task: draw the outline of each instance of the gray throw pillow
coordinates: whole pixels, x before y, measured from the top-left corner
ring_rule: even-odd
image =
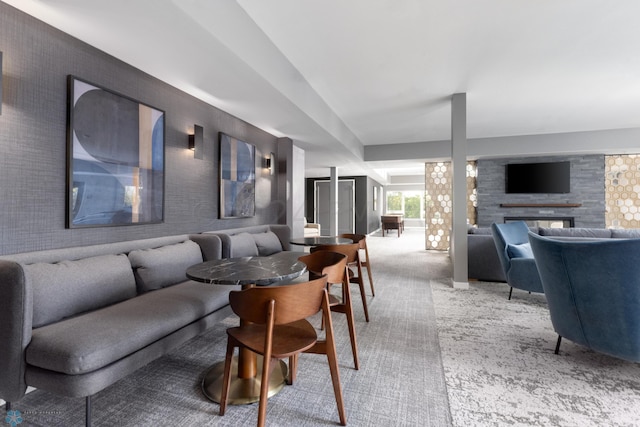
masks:
[[[198,244],[190,240],[181,243],[164,246],[159,248],[139,250],[135,250],[129,253],[129,259],[133,268],[136,282],[139,293],[142,293],[181,283],[187,280],[186,273],[187,268],[193,265],[198,264],[203,262],[202,253]]]
[[[281,252],[283,249],[280,241],[276,234],[270,231],[263,233],[257,233],[252,235],[258,250],[259,256],[267,256],[276,253]]]
[[[255,241],[251,234],[247,233],[239,233],[239,234],[230,236],[230,257],[243,257],[258,256],[258,249]]]
[[[37,263],[23,266],[26,281],[31,284],[33,291],[33,328],[40,327],[80,313],[104,307],[136,296],[136,288],[135,281],[131,267],[126,255],[104,255],[72,261],[64,261],[57,263]]]

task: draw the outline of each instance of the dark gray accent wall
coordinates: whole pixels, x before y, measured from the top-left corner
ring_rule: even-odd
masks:
[[[284,202],[277,200],[277,175],[272,176],[262,169],[262,158],[266,153],[277,152],[277,138],[152,77],[113,57],[0,2],[0,49],[3,53],[3,106],[0,120],[0,254],[101,243],[271,223],[281,223],[284,219]],[[65,229],[67,94],[67,77],[70,73],[76,76],[165,111],[166,128],[165,141],[165,197],[164,222],[160,224],[74,229]],[[218,219],[218,135],[219,131],[256,145],[256,216],[248,219]],[[204,160],[194,159],[193,152],[188,149],[188,132],[192,132],[195,123],[204,128]]]
[[[505,216],[512,217],[574,217],[574,227],[588,227],[605,228],[605,160],[604,155],[586,155],[584,156],[561,156],[518,158],[480,159],[477,164],[478,173],[477,180],[478,203],[477,208],[477,220],[478,226],[487,227],[493,222],[503,223]],[[554,162],[555,161],[570,161],[570,193],[564,194],[505,194],[505,164],[512,163]],[[545,207],[501,207],[501,204],[547,204],[582,204],[582,206],[573,208]]]

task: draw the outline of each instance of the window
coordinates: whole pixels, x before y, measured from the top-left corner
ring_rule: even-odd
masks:
[[[391,214],[403,214],[406,219],[424,219],[424,213],[425,197],[423,192],[417,191],[391,191],[387,193],[387,212]]]

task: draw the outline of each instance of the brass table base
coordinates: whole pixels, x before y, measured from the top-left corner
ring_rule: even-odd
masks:
[[[237,374],[238,370],[238,362],[237,357],[233,358],[231,370],[231,378],[228,399],[228,404],[233,405],[239,405],[253,403],[259,401],[262,370],[262,357],[258,355],[257,366],[257,373],[255,377],[251,378],[238,378]],[[224,370],[224,362],[218,362],[207,371],[202,382],[202,390],[206,397],[216,403],[220,403],[221,399]],[[285,362],[279,360],[279,368],[275,365],[270,377],[268,398],[278,393],[285,385],[288,372],[287,366]]]

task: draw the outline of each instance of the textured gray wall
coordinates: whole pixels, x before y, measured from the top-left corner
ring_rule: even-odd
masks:
[[[284,203],[277,201],[276,175],[272,176],[261,169],[261,160],[265,153],[277,152],[277,138],[249,124],[192,97],[120,61],[5,4],[0,2],[0,49],[3,53],[3,107],[0,119],[0,254],[142,238],[279,222],[283,217]],[[65,229],[67,94],[67,77],[69,73],[165,111],[165,199],[164,224],[78,229]],[[256,216],[248,219],[218,219],[218,132],[222,132],[256,145]],[[195,124],[204,126],[205,160],[197,160],[187,148],[189,134]]]
[[[477,185],[478,193],[477,220],[478,226],[487,227],[493,222],[503,223],[505,216],[514,217],[575,217],[575,227],[590,227],[603,228],[605,224],[605,164],[604,155],[588,155],[586,156],[563,156],[520,158],[482,159],[478,160],[478,170]],[[510,163],[521,163],[549,162],[553,161],[570,161],[570,194],[505,194],[505,164]],[[533,207],[522,208],[500,207],[505,203],[581,203],[582,207],[574,208],[563,208]]]

